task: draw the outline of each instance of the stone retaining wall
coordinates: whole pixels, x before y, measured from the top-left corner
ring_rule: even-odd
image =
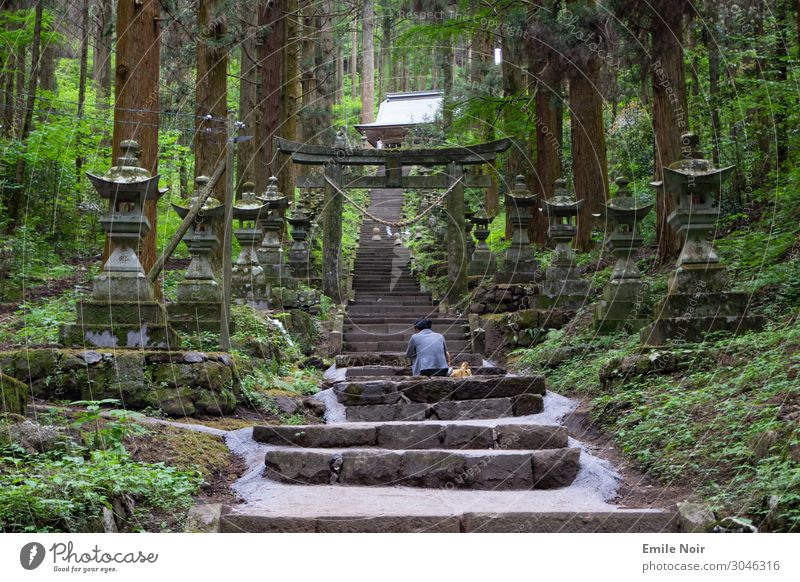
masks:
[[[24,383],[29,387],[30,395],[39,399],[64,401],[116,399],[121,401],[120,407],[137,410],[148,408],[159,409],[170,416],[223,415],[233,412],[239,392],[239,376],[233,361],[227,353],[141,350],[87,350],[42,348],[28,350],[0,351],[0,372]]]

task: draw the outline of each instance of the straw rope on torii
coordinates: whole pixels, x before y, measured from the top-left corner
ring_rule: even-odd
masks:
[[[326,175],[324,175],[324,180],[349,202],[360,212],[377,223],[386,226],[399,229],[406,226],[413,224],[420,220],[445,201],[448,194],[463,180],[462,176],[455,180],[451,186],[424,210],[412,219],[397,221],[389,221],[375,216],[353,199]]]

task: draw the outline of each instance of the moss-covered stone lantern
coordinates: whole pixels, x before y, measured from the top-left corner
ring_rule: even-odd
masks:
[[[291,273],[294,278],[307,283],[311,275],[310,262],[310,246],[308,240],[311,224],[311,220],[302,205],[298,205],[287,219],[287,221],[291,226],[291,234],[293,242],[288,254],[288,260]]]
[[[641,274],[636,263],[636,255],[643,242],[639,229],[639,224],[653,208],[653,204],[640,204],[628,188],[628,180],[622,176],[615,180],[617,187],[616,194],[603,206],[602,215],[610,227],[610,231],[606,239],[606,245],[616,259],[615,265],[610,279],[604,288],[602,300],[597,304],[594,317],[595,327],[599,332],[610,333],[620,330],[637,331],[649,323],[651,310],[649,287],[641,278]]]
[[[145,202],[159,199],[167,190],[158,188],[159,175],[153,176],[138,163],[139,144],[132,140],[125,140],[120,145],[122,151],[117,164],[101,177],[87,172],[88,178],[99,194],[109,205],[100,222],[110,242],[111,252],[100,273],[94,280],[91,299],[78,302],[77,307],[78,314],[77,323],[62,326],[61,337],[63,345],[81,347],[90,346],[111,348],[178,347],[178,339],[168,325],[165,307],[155,300],[154,289],[147,277],[137,255],[137,249],[142,239],[152,229],[144,210]]]
[[[576,200],[567,188],[567,181],[559,178],[555,182],[554,195],[544,203],[549,225],[549,237],[555,244],[550,266],[546,270],[540,301],[541,306],[559,306],[579,304],[586,300],[589,290],[589,283],[581,278],[575,266],[573,249],[570,245],[577,233],[577,218],[579,210],[583,204],[583,200]]]
[[[668,280],[668,295],[655,305],[654,312],[658,320],[641,330],[641,340],[651,345],[661,345],[670,340],[687,341],[700,341],[707,333],[717,331],[740,332],[762,328],[764,322],[763,317],[748,314],[749,297],[746,293],[729,292],[729,278],[727,270],[720,262],[711,242],[720,212],[718,201],[724,183],[731,175],[733,167],[717,168],[698,151],[698,138],[695,134],[687,133],[682,136],[683,145],[691,152],[686,157],[664,169],[664,180],[652,183],[654,187],[673,200],[676,209],[668,216],[669,226],[686,238],[673,273]]]
[[[223,228],[224,206],[213,197],[209,197],[198,212],[182,239],[190,254],[191,260],[183,279],[177,286],[177,302],[168,306],[170,322],[173,327],[189,334],[201,332],[219,333],[221,312],[222,286],[218,281],[210,259],[220,245],[220,237],[216,231]],[[195,196],[180,204],[172,204],[173,209],[181,218],[185,218],[196,201]],[[196,191],[201,190],[208,182],[208,178],[200,175],[196,180]]]
[[[260,265],[256,249],[261,244],[264,234],[258,223],[259,219],[267,213],[267,205],[257,199],[254,191],[255,185],[251,182],[243,183],[241,198],[233,204],[233,211],[234,229],[233,233],[240,245],[240,253],[232,270],[232,293],[234,297],[241,301],[251,304],[256,303],[257,290],[263,288],[264,282],[263,269]]]
[[[469,275],[477,277],[491,276],[496,269],[496,261],[495,257],[489,248],[486,242],[490,233],[489,226],[493,219],[487,215],[484,209],[481,209],[472,216],[471,221],[474,226],[474,234],[476,241],[475,248],[470,258],[469,267]]]
[[[528,228],[537,205],[537,195],[531,194],[526,185],[524,175],[517,175],[512,191],[508,193],[505,198],[506,215],[511,227],[512,233],[511,244],[505,254],[501,268],[496,274],[495,279],[497,283],[530,283],[538,281],[541,277],[540,269],[528,236]]]

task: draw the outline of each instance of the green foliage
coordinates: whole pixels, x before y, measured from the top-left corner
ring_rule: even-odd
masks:
[[[800,527],[800,497],[797,493],[800,480],[800,465],[796,459],[798,435],[790,415],[800,407],[800,387],[795,379],[800,369],[800,321],[785,326],[735,337],[712,338],[700,347],[693,345],[672,349],[682,363],[678,374],[633,376],[605,388],[599,381],[599,372],[611,360],[642,353],[637,337],[614,336],[594,337],[589,331],[570,337],[562,331],[550,331],[542,345],[515,353],[517,365],[543,370],[555,348],[583,345],[588,351],[573,357],[548,374],[548,388],[565,395],[578,394],[592,397],[591,418],[614,438],[625,453],[650,474],[667,483],[688,485],[718,505],[719,512],[749,515],[759,521],[766,516],[769,497],[778,496],[783,529],[797,531]],[[757,454],[755,444],[769,436],[763,452]]]
[[[113,499],[127,495],[136,502],[140,513],[167,512],[176,515],[192,506],[192,495],[197,493],[201,480],[195,472],[181,471],[162,464],[146,464],[132,461],[127,452],[116,450],[94,450],[87,456],[61,456],[55,453],[28,455],[15,448],[0,449],[0,527],[3,532],[72,532],[89,531],[93,529],[103,507],[110,508]]]
[[[78,297],[70,292],[58,296],[39,299],[29,303],[24,303],[20,305],[15,313],[15,317],[0,321],[0,343],[8,343],[15,346],[50,344],[57,343],[58,339],[59,325],[75,320],[75,303]]]
[[[145,434],[147,429],[136,422],[145,416],[132,411],[117,409],[107,410],[104,415],[100,408],[104,405],[120,405],[121,401],[114,399],[105,399],[98,401],[73,401],[70,406],[82,406],[86,407],[72,420],[71,426],[84,434],[84,440],[89,448],[101,450],[113,450],[119,452],[125,452],[124,441],[130,437]]]

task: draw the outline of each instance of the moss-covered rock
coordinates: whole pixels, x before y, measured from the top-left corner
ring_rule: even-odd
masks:
[[[28,397],[28,389],[27,385],[0,372],[0,412],[5,413],[12,413],[24,415],[26,410]]]

